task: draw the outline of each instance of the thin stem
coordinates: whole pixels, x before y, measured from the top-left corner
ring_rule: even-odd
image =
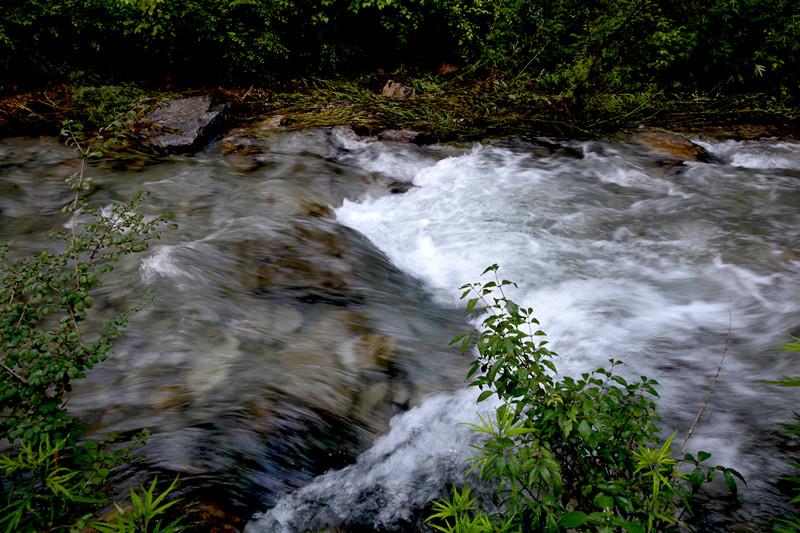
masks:
[[[80,330],[75,316],[71,306],[68,306],[67,309],[69,313],[79,345],[83,348],[85,348],[84,344],[83,344],[81,339]]]
[[[728,351],[732,326],[732,314],[729,318],[729,325],[727,333],[725,337],[724,346],[715,374],[710,383],[702,405],[689,427],[681,448],[680,456],[674,472],[676,476],[685,455],[688,443],[694,432],[696,426],[702,418],[710,402],[714,390],[718,382],[725,359]]]
[[[22,376],[21,376],[15,372],[12,368],[8,367],[5,363],[1,362],[0,361],[0,366],[4,369],[11,375],[19,381],[27,385],[28,381]]]

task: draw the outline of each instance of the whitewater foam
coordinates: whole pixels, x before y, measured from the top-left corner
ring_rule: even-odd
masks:
[[[472,447],[478,440],[466,423],[479,423],[475,392],[470,390],[463,390],[451,395],[437,395],[426,399],[422,405],[392,419],[388,434],[377,439],[372,447],[358,458],[355,464],[319,477],[310,485],[280,499],[269,512],[255,516],[245,530],[249,533],[265,532],[284,533],[320,529],[345,524],[371,524],[374,528],[392,527],[413,522],[415,511],[440,494],[445,486],[462,482],[469,467],[466,459],[474,453]],[[491,400],[480,404],[480,411],[484,417],[496,406]]]

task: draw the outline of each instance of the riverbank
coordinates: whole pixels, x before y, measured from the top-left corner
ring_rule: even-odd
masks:
[[[0,99],[0,137],[31,135],[57,135],[66,119],[82,124],[89,130],[96,130],[116,120],[126,123],[128,141],[120,148],[124,151],[141,147],[135,142],[142,117],[163,102],[185,96],[208,95],[227,106],[226,128],[259,119],[271,118],[271,124],[292,130],[342,125],[350,126],[360,135],[375,135],[386,130],[406,130],[417,134],[403,138],[418,143],[472,141],[490,137],[545,137],[583,139],[605,137],[642,127],[662,128],[683,133],[746,140],[769,137],[794,139],[800,134],[800,108],[779,99],[760,94],[733,95],[605,94],[581,101],[561,95],[535,93],[530,80],[511,80],[502,77],[477,79],[456,73],[453,77],[406,77],[382,73],[351,79],[313,79],[293,80],[267,87],[230,88],[226,87],[172,89],[131,85],[74,86],[64,85],[7,96]]]

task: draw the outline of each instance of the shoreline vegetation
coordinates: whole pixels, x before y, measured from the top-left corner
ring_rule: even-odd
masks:
[[[649,94],[612,94],[597,96],[587,103],[576,104],[564,96],[530,92],[528,82],[497,77],[445,79],[439,76],[409,77],[403,74],[377,73],[355,78],[307,78],[269,87],[253,86],[245,88],[220,87],[175,89],[149,88],[134,84],[88,86],[62,85],[0,97],[0,138],[18,136],[57,135],[63,122],[69,120],[84,124],[88,131],[95,131],[116,120],[127,120],[132,137],[143,115],[167,101],[187,96],[208,95],[227,106],[225,129],[259,120],[269,121],[273,128],[300,129],[345,125],[362,135],[375,135],[385,130],[406,130],[420,134],[414,142],[469,142],[495,137],[549,137],[559,139],[584,139],[613,136],[643,128],[662,129],[686,134],[746,140],[768,137],[795,139],[800,135],[800,107],[765,93],[721,96]],[[403,86],[414,88],[414,95],[402,98],[381,95],[381,89],[395,80],[403,80]]]
[[[229,121],[234,123],[258,116],[280,116],[288,128],[346,125],[363,134],[374,134],[386,128],[420,131],[426,141],[470,141],[501,136],[599,137],[643,126],[744,139],[763,137],[797,137],[800,114],[800,4],[791,0],[690,1],[658,0],[612,0],[601,2],[522,0],[324,0],[320,2],[276,0],[219,1],[107,0],[49,2],[42,0],[19,0],[0,9],[0,136],[58,133],[64,119],[81,122],[92,131],[130,111],[143,112],[161,99],[210,92],[230,104]],[[382,87],[392,79],[407,89],[381,97]]]

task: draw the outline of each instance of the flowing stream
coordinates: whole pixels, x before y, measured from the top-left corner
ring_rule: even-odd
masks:
[[[572,374],[598,367],[611,358],[626,361],[625,373],[658,379],[665,430],[684,432],[700,407],[726,344],[725,364],[707,414],[688,447],[711,451],[716,462],[739,469],[748,481],[737,502],[713,496],[707,528],[726,529],[733,524],[767,525],[786,505],[778,478],[787,471],[788,449],[776,430],[797,405],[798,391],[765,385],[762,381],[800,372],[800,361],[778,349],[800,327],[800,145],[783,142],[698,141],[716,158],[710,163],[666,164],[631,142],[489,141],[471,146],[418,146],[359,138],[344,128],[290,132],[241,130],[197,153],[121,170],[104,163],[90,169],[95,183],[88,200],[102,207],[129,198],[140,189],[150,193],[146,208],[153,213],[170,211],[177,225],[143,256],[125,258],[98,293],[98,315],[106,317],[137,302],[151,289],[157,297],[134,316],[113,356],[76,387],[70,406],[92,424],[92,434],[151,432],[134,477],[180,473],[185,492],[226,516],[250,516],[247,532],[302,531],[344,526],[360,530],[416,530],[422,505],[464,476],[473,436],[463,423],[476,420],[474,394],[462,385],[466,360],[447,345],[452,335],[471,327],[460,308],[457,286],[477,279],[487,264],[500,263],[502,275],[520,284],[513,297],[533,307],[558,354],[559,371]],[[46,232],[65,223],[59,209],[70,199],[62,180],[77,167],[73,154],[52,138],[0,140],[0,240],[14,240],[18,254],[47,247]]]

